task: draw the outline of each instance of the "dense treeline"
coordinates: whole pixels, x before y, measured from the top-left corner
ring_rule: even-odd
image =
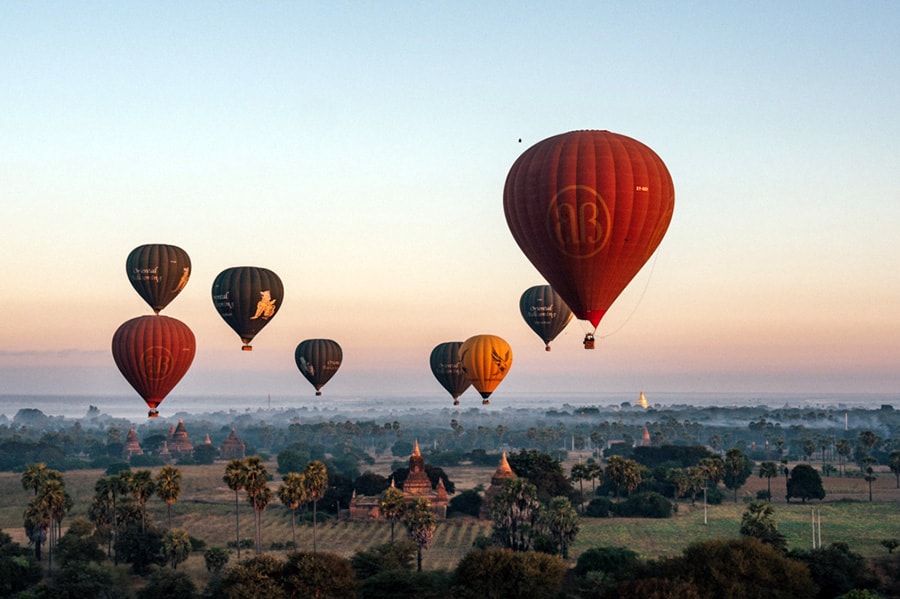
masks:
[[[531,449],[563,457],[566,450],[623,453],[654,468],[654,460],[681,461],[694,449],[679,449],[685,457],[660,455],[652,449],[667,446],[679,448],[706,447],[716,453],[737,447],[752,460],[815,460],[837,472],[852,464],[864,469],[867,460],[887,466],[892,451],[900,449],[900,413],[885,405],[881,409],[769,408],[763,407],[703,408],[684,406],[644,409],[623,405],[538,412],[512,409],[489,413],[474,408],[467,410],[412,410],[380,420],[342,418],[335,412],[300,409],[240,414],[206,414],[186,417],[187,427],[198,450],[183,463],[210,463],[218,447],[234,427],[247,445],[247,455],[273,456],[290,447],[313,454],[355,457],[360,464],[371,455],[394,455],[400,462],[408,457],[416,438],[434,466],[453,466],[465,460],[481,463],[500,450]],[[105,468],[121,459],[126,434],[133,423],[101,414],[95,408],[79,420],[47,416],[33,408],[23,408],[11,419],[0,415],[0,471],[21,471],[26,464],[39,461],[61,471],[76,468]],[[170,423],[150,420],[135,427],[146,454],[131,465],[146,467],[158,465],[153,454],[169,432]],[[209,434],[212,448],[201,448],[199,441]]]

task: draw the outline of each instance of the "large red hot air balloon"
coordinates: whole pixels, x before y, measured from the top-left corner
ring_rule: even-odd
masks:
[[[125,378],[145,401],[150,409],[148,417],[158,417],[156,409],[189,369],[195,354],[195,338],[188,326],[176,319],[164,316],[141,316],[123,323],[113,335],[111,347],[114,361]]]
[[[526,256],[571,309],[577,318],[589,321],[595,330],[611,305],[658,247],[669,225],[674,210],[674,186],[666,166],[655,152],[637,140],[607,131],[572,131],[543,140],[525,151],[510,168],[504,188],[504,211],[512,235]]]

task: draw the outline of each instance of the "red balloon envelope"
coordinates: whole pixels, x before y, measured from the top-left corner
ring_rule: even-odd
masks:
[[[141,316],[123,323],[115,332],[112,339],[112,352],[114,360],[121,373],[150,407],[149,418],[158,416],[157,407],[187,372],[195,355],[195,338],[188,326],[176,319],[164,316]]]
[[[525,151],[511,167],[504,188],[504,212],[513,236],[526,256],[571,309],[577,318],[590,321],[595,329],[611,305],[658,247],[669,225],[674,210],[674,187],[668,170],[657,154],[644,144],[626,136],[606,131],[572,131],[543,140]]]

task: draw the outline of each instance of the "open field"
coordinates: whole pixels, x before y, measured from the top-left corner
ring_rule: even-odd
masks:
[[[784,503],[784,478],[772,479],[776,521],[792,548],[810,548],[812,543],[811,516],[814,507],[820,516],[822,544],[840,541],[847,542],[853,550],[867,557],[883,556],[886,550],[879,544],[882,539],[900,538],[900,491],[892,474],[885,469],[874,484],[874,502],[868,502],[868,486],[862,478],[824,478],[827,500],[810,504]],[[722,505],[708,507],[708,524],[704,525],[704,511],[701,503],[680,502],[675,517],[663,520],[611,518],[607,519],[583,519],[581,529],[571,553],[573,558],[589,548],[601,545],[629,547],[646,558],[677,554],[689,543],[712,538],[737,536],[745,498],[754,497],[758,489],[765,489],[767,480],[752,476],[740,491],[738,503],[734,503],[730,491]],[[225,463],[209,466],[183,466],[183,493],[173,508],[173,526],[181,527],[210,546],[224,546],[235,537],[234,494],[222,482]],[[438,523],[432,548],[424,555],[424,568],[451,568],[469,551],[476,536],[490,533],[490,523],[466,518],[456,518]],[[333,520],[318,526],[318,549],[349,556],[358,550],[389,541],[391,529],[386,522]],[[26,543],[22,526],[22,512],[30,496],[21,486],[20,474],[0,473],[0,527],[20,543]],[[66,485],[76,504],[69,517],[85,517],[96,480],[104,474],[99,469],[65,472]],[[265,548],[274,542],[284,543],[291,540],[290,513],[275,500],[263,515],[263,541]],[[493,468],[460,467],[445,469],[460,491],[490,480]],[[241,539],[253,538],[253,512],[240,494]],[[166,523],[166,505],[154,498],[148,505],[150,516],[158,523]],[[298,526],[297,543],[301,549],[312,549],[312,526]],[[184,567],[201,578],[205,577],[202,556],[196,554]],[[272,463],[266,466],[274,473],[277,467]],[[403,535],[402,525],[397,526],[397,534]]]

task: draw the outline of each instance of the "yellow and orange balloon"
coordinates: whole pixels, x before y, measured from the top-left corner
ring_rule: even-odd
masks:
[[[467,339],[459,349],[459,357],[462,368],[471,383],[481,395],[483,406],[490,403],[488,399],[507,374],[512,364],[513,357],[511,348],[507,342],[499,336],[487,334],[480,334]]]

